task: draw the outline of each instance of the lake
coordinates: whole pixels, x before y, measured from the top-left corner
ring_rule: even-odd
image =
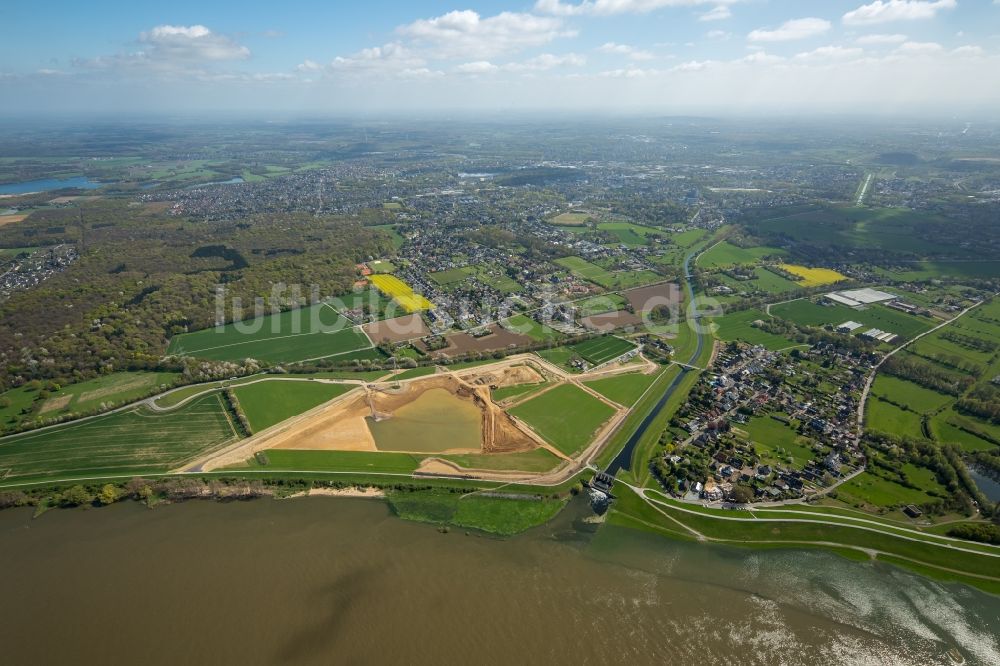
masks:
[[[581,497],[550,524],[506,541],[400,521],[379,501],[322,497],[225,503],[198,501],[148,510],[130,501],[103,509],[53,510],[33,521],[30,510],[0,511],[0,547],[5,571],[0,631],[6,664],[124,663],[311,664],[392,663],[421,664],[662,664],[666,663],[813,664],[946,664],[954,646],[970,664],[1000,664],[1000,599],[961,586],[936,583],[885,565],[853,562],[821,551],[752,551],[673,541],[611,526],[591,527],[580,520],[590,512]]]
[[[101,187],[104,183],[93,181],[85,177],[75,177],[66,179],[59,179],[51,178],[7,184],[0,184],[0,194],[21,194],[33,192],[40,192],[66,188],[93,189]]]

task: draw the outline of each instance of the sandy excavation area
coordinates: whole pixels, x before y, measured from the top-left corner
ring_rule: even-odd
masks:
[[[536,366],[528,363],[508,366],[493,370],[473,369],[467,372],[459,373],[461,379],[475,386],[482,386],[498,388],[523,384],[534,384],[544,382],[545,378]]]
[[[396,412],[412,403],[429,391],[443,389],[458,399],[468,401],[477,407],[481,417],[482,435],[479,449],[462,448],[450,449],[447,443],[439,440],[425,451],[406,449],[410,453],[501,453],[527,451],[544,444],[535,435],[524,430],[490,399],[490,384],[473,384],[450,374],[440,374],[423,379],[396,384],[391,382],[370,385],[330,404],[311,416],[261,439],[254,450],[275,449],[362,451],[390,451],[399,449],[379,448],[369,426],[370,418],[391,420]],[[508,374],[507,381],[515,381],[519,376],[531,381],[542,381],[541,375],[533,368],[523,367],[507,368],[512,373],[500,372],[496,374]]]

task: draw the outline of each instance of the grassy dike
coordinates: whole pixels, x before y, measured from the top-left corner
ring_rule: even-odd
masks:
[[[984,549],[982,545],[955,541],[953,546],[934,536],[904,531],[876,520],[869,524],[834,514],[813,517],[801,512],[789,515],[764,510],[751,513],[692,506],[669,500],[646,501],[627,486],[620,485],[616,487],[618,498],[612,506],[609,520],[611,524],[657,533],[667,537],[701,541],[751,548],[822,548],[856,560],[878,561],[902,567],[937,580],[959,582],[995,594],[1000,594],[1000,556],[1000,548]]]

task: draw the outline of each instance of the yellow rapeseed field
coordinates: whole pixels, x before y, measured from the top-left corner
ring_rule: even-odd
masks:
[[[433,304],[421,295],[415,293],[409,285],[392,275],[386,274],[377,274],[367,277],[375,287],[395,301],[408,312],[412,312],[434,308]]]
[[[836,283],[848,278],[835,270],[822,268],[811,268],[799,265],[785,264],[780,264],[779,267],[783,270],[799,278],[796,283],[803,287],[812,287]]]

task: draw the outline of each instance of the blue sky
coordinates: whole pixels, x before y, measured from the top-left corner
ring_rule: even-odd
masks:
[[[1000,104],[1000,2],[993,0],[533,0],[522,2],[367,1],[359,2],[34,2],[7,0],[0,4],[0,91],[7,112],[145,111],[164,112],[218,110],[354,113],[370,111],[515,109],[679,113],[866,113],[987,113]]]

